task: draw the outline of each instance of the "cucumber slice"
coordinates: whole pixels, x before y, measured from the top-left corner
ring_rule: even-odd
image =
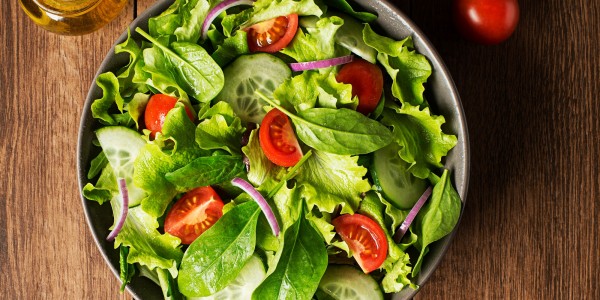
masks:
[[[383,300],[383,293],[378,284],[371,276],[366,274],[354,267],[347,265],[329,265],[319,284],[316,296],[319,300],[329,299],[342,300],[359,300],[363,299],[368,300]]]
[[[145,192],[133,184],[133,164],[142,147],[147,143],[137,131],[123,126],[107,126],[97,130],[96,135],[99,141],[101,147],[108,160],[110,165],[113,169],[117,178],[124,178],[126,182],[129,196],[129,208],[138,205],[145,196]]]
[[[225,82],[222,90],[215,100],[220,101],[224,101],[229,103],[234,111],[240,119],[246,122],[260,123],[265,114],[263,107],[268,104],[255,95],[255,91],[259,91],[269,97],[271,97],[273,91],[287,79],[292,77],[292,73],[288,65],[280,59],[272,55],[265,53],[242,55],[224,69],[224,74]]]
[[[255,255],[253,255],[242,269],[239,274],[232,283],[222,290],[210,296],[204,297],[188,297],[188,300],[210,300],[214,299],[225,300],[230,299],[234,300],[243,299],[251,299],[252,294],[257,287],[262,283],[266,276],[266,272],[263,263],[259,257]]]
[[[383,196],[398,208],[403,209],[409,209],[413,207],[427,187],[427,181],[416,177],[409,171],[410,165],[401,158],[398,153],[400,147],[396,142],[391,144],[373,153],[373,163],[372,174],[374,179],[381,189]]]

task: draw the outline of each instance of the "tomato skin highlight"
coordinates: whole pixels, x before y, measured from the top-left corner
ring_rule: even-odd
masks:
[[[146,128],[151,131],[151,137],[154,137],[157,132],[161,132],[165,121],[166,116],[170,110],[174,108],[179,99],[168,95],[162,94],[154,94],[149,100],[144,113],[144,121]],[[190,120],[194,121],[194,116],[191,110],[186,105],[185,109],[188,116]]]
[[[369,273],[379,268],[385,260],[387,256],[388,246],[386,236],[382,228],[374,221],[367,216],[356,213],[354,214],[345,214],[335,218],[332,222],[336,231],[348,245],[355,259],[365,274]]]
[[[206,186],[193,189],[186,193],[172,206],[167,215],[164,224],[165,233],[166,232],[181,239],[182,244],[190,244],[203,233],[216,223],[222,215],[222,211],[224,204],[220,197],[210,186]]]
[[[298,29],[298,14],[292,14],[287,16],[280,16],[276,18],[260,22],[245,29],[247,33],[247,39],[250,52],[261,52],[274,53],[279,51],[286,47],[293,39]]]
[[[343,65],[336,77],[337,82],[352,84],[352,97],[357,96],[359,100],[357,111],[366,115],[374,111],[381,98],[383,90],[383,75],[381,69],[376,65],[361,59],[356,59],[349,63],[344,65]]]
[[[259,129],[259,139],[260,145],[265,155],[269,160],[277,165],[284,167],[290,167],[295,165],[303,156],[300,146],[293,130],[289,118],[282,112],[274,108],[265,115]]]
[[[518,25],[520,15],[519,5],[517,0],[454,0],[452,9],[454,22],[459,33],[468,40],[485,45],[493,45],[501,43],[510,37],[513,33]]]

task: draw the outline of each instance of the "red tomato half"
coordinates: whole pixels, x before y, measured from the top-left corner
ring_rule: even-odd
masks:
[[[259,139],[262,150],[268,159],[277,165],[284,167],[290,167],[295,165],[303,156],[301,149],[288,117],[282,112],[277,109],[273,109],[266,114],[261,123],[259,130]]]
[[[519,20],[519,6],[517,0],[454,0],[453,5],[453,12],[454,20],[458,30],[465,38],[477,43],[488,45],[492,45],[497,44],[509,38],[515,30]]]
[[[369,273],[379,268],[387,256],[388,246],[385,233],[381,227],[373,220],[363,215],[356,213],[352,215],[348,214],[341,215],[332,221],[336,231],[348,245],[353,254],[353,256],[356,260],[364,273]]]
[[[381,98],[383,87],[383,75],[381,69],[376,65],[362,59],[358,59],[342,66],[336,78],[338,82],[340,82],[352,85],[352,97],[357,96],[360,101],[356,110],[366,115],[374,111]]]
[[[156,94],[151,97],[146,107],[144,117],[144,121],[147,129],[152,131],[151,136],[153,137],[157,132],[161,132],[166,116],[171,109],[174,108],[178,100],[174,97],[162,94]],[[194,117],[192,111],[186,106],[186,112],[189,118],[193,121]]]
[[[255,24],[246,29],[248,45],[251,52],[263,52],[274,53],[279,51],[286,47],[291,42],[295,35],[298,28],[298,14],[292,14],[287,16],[281,16]]]
[[[164,228],[166,232],[181,239],[182,244],[190,244],[204,232],[218,221],[217,220],[222,216],[222,211],[224,204],[216,192],[209,186],[194,189],[184,194],[172,207],[165,218]]]

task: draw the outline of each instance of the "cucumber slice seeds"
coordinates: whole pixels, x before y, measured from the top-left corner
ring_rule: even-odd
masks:
[[[264,53],[242,55],[224,69],[225,84],[221,92],[217,97],[215,101],[224,101],[230,104],[235,113],[242,120],[246,122],[260,123],[266,113],[262,107],[268,104],[255,95],[255,91],[259,91],[269,97],[271,97],[274,90],[286,80],[293,75],[288,65],[280,59],[270,54]]]
[[[133,207],[140,204],[141,200],[145,197],[145,192],[133,184],[134,162],[141,149],[145,146],[146,142],[139,133],[132,129],[121,126],[108,126],[97,130],[96,135],[102,149],[108,160],[110,165],[113,169],[117,178],[124,178],[128,187],[129,201],[129,207]]]

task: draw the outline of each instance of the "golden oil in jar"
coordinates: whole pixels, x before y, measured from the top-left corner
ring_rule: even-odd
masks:
[[[45,29],[59,34],[70,35],[79,35],[89,33],[95,31],[109,22],[119,15],[126,4],[128,0],[19,0],[21,6],[27,15],[37,24]]]

